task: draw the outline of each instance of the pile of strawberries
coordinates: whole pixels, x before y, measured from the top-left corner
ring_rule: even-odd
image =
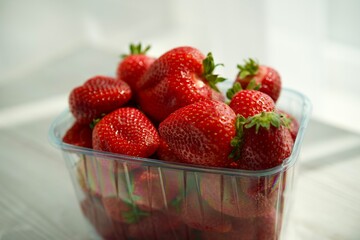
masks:
[[[116,78],[105,76],[96,76],[88,80],[82,85],[72,90],[69,99],[70,109],[76,121],[63,138],[64,142],[96,150],[147,158],[206,166],[256,170],[268,169],[277,166],[290,156],[298,128],[298,123],[292,116],[277,109],[275,105],[281,91],[281,80],[277,71],[270,67],[260,65],[251,58],[239,67],[239,71],[232,88],[228,90],[226,99],[216,85],[226,79],[214,74],[215,69],[219,64],[215,64],[211,52],[206,56],[193,47],[180,47],[172,49],[156,59],[146,55],[147,48],[143,50],[140,44],[130,46],[131,54],[125,56],[118,65]]]
[[[130,54],[123,57],[118,66],[116,77],[96,76],[88,80],[82,85],[72,90],[69,99],[70,110],[76,120],[62,139],[66,143],[101,151],[179,163],[192,164],[200,166],[254,170],[263,170],[278,166],[290,156],[299,126],[295,118],[289,114],[278,109],[275,104],[281,92],[281,80],[277,71],[270,67],[260,65],[252,59],[246,60],[244,65],[238,65],[239,73],[225,96],[219,91],[217,84],[226,80],[213,72],[219,64],[215,64],[212,54],[203,55],[199,50],[192,47],[180,47],[172,49],[156,59],[146,55],[147,48],[143,50],[140,44],[130,46]],[[78,182],[86,197],[81,203],[82,211],[103,238],[111,239],[276,239],[281,224],[282,198],[286,179],[277,174],[265,177],[237,177],[211,173],[202,173],[200,177],[190,172],[186,174],[181,171],[160,171],[156,168],[143,167],[141,163],[122,164],[112,160],[85,156],[77,165]]]

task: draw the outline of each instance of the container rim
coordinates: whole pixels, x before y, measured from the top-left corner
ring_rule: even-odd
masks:
[[[312,108],[312,104],[308,97],[295,90],[283,88],[283,93],[290,94],[302,101],[302,116],[299,120],[299,129],[297,137],[295,141],[291,155],[283,161],[283,163],[273,168],[262,170],[245,170],[228,168],[210,167],[191,164],[170,162],[162,160],[156,159],[136,157],[95,150],[68,144],[62,141],[62,136],[56,135],[56,127],[70,115],[69,109],[64,110],[63,112],[54,119],[50,126],[48,136],[49,141],[54,147],[67,152],[72,152],[80,154],[89,155],[103,158],[107,158],[114,161],[119,160],[129,162],[140,162],[144,165],[148,166],[157,167],[187,171],[209,173],[231,175],[237,175],[253,177],[268,176],[282,172],[294,165],[299,154],[305,131],[309,121]]]

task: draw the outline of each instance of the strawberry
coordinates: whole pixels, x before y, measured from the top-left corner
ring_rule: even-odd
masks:
[[[232,223],[233,227],[232,231],[225,233],[219,233],[203,232],[200,239],[213,240],[220,240],[224,239],[231,240],[239,240],[237,239],[246,240],[267,240],[272,239],[270,240],[278,239],[278,235],[276,233],[276,211],[272,211],[264,216],[249,218],[234,218]],[[278,223],[281,224],[281,219],[278,219]]]
[[[131,96],[131,91],[129,86],[123,81],[115,80],[114,78],[105,76],[96,76],[86,81],[83,85],[76,88],[72,90],[69,97],[69,101],[70,109],[76,119],[80,123],[85,124],[89,124],[95,119],[99,118],[103,115],[108,113],[122,106],[130,100]]]
[[[128,107],[115,110],[104,117],[96,124],[93,130],[93,148],[96,150],[104,151],[140,157],[147,157],[153,154],[156,150],[159,144],[159,136],[156,129],[147,117],[137,109]]]
[[[126,202],[117,197],[112,196],[114,197],[108,197],[102,198],[102,202],[106,213],[109,218],[114,221],[130,224],[136,223],[136,222],[140,221],[141,218],[149,216],[150,214],[146,212],[142,211],[135,205]]]
[[[82,124],[78,122],[75,122],[67,131],[63,138],[63,142],[73,145],[88,148],[92,148],[92,130],[88,124]]]
[[[243,128],[243,138],[242,138],[239,163],[240,169],[253,170],[262,170],[275,167],[282,164],[284,160],[291,155],[293,144],[293,139],[288,129],[285,125],[286,123],[278,113],[272,112],[263,112],[247,119]]]
[[[177,234],[176,231],[181,224],[180,220],[176,217],[167,215],[162,212],[158,211],[153,211],[155,212],[151,212],[151,215],[143,218],[139,221],[128,226],[127,239],[150,239],[148,240],[157,239],[161,240],[172,239],[176,239]]]
[[[216,211],[208,205],[206,201],[195,191],[187,194],[181,205],[181,212],[180,214],[182,221],[192,228],[204,231],[215,232],[229,232],[232,227],[230,218],[220,212]]]
[[[201,195],[206,202],[215,210],[229,216],[245,218],[264,215],[272,210],[276,202],[278,190],[278,184],[268,188],[267,191],[259,191],[255,193],[252,192],[256,182],[259,179],[244,176],[244,177],[229,176],[217,174],[204,174],[201,179],[200,186]]]
[[[280,94],[282,82],[281,84],[281,78],[278,72],[274,69],[268,66],[261,65],[252,59],[246,60],[244,65],[238,65],[239,72],[234,83],[239,82],[243,89],[251,87],[248,85],[258,85],[259,89],[258,90],[267,94],[276,102]]]
[[[174,153],[174,152],[166,142],[164,139],[160,138],[160,143],[156,153],[156,157],[161,160],[172,162],[180,162],[180,161],[176,156]]]
[[[161,136],[174,152],[176,156],[181,162],[217,167],[226,167],[231,161],[229,155],[232,150],[230,143],[235,134],[235,123],[236,115],[230,107],[224,103],[211,100],[205,100],[188,105],[174,112],[159,125],[159,131]]]
[[[132,44],[130,46],[130,55],[123,55],[123,60],[118,64],[117,71],[117,79],[124,81],[128,84],[135,93],[139,90],[137,85],[140,79],[155,60],[155,58],[150,57],[146,55],[147,51],[151,48],[148,46],[143,50],[141,44],[136,45]]]
[[[274,111],[275,107],[275,103],[274,102],[269,95],[266,94],[259,91],[253,90],[241,90],[233,95],[229,104],[229,106],[233,109],[236,114],[239,114],[245,118],[255,115],[262,112],[269,112]]]
[[[206,57],[197,49],[190,47],[178,47],[167,52],[161,56],[152,64],[139,82],[140,91],[138,95],[138,101],[143,111],[149,115],[153,119],[160,122],[166,118],[169,114],[182,107],[201,100],[216,98],[217,99],[221,98],[217,94],[213,94],[213,91],[220,92],[216,86],[217,83],[226,80],[212,73],[217,65],[215,64],[211,52]]]
[[[132,199],[139,209],[147,211],[154,210],[159,210],[168,208],[172,202],[179,195],[180,189],[181,178],[172,172],[165,171],[161,171],[157,168],[149,168],[145,170],[140,169],[131,173],[131,186],[130,193]],[[128,200],[129,196],[125,193],[124,200]]]
[[[84,216],[88,219],[95,229],[99,234],[101,236],[105,239],[116,239],[116,231],[114,227],[112,226],[111,221],[107,216],[104,209],[100,196],[90,195],[86,195],[85,199],[81,201],[80,206]]]

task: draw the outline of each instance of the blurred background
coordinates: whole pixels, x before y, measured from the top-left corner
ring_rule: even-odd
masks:
[[[216,70],[230,80],[222,85],[222,89],[227,89],[238,72],[236,66],[249,56],[266,65],[272,66],[280,72],[284,87],[296,89],[309,97],[313,104],[313,115],[304,145],[303,167],[306,178],[300,178],[298,200],[295,209],[295,235],[305,237],[301,239],[351,239],[360,239],[356,229],[360,223],[360,214],[354,214],[360,207],[360,196],[344,190],[343,184],[359,191],[359,187],[353,186],[349,174],[360,165],[360,109],[360,77],[360,0],[307,0],[299,1],[277,0],[199,1],[183,0],[124,1],[106,0],[29,0],[0,0],[0,196],[8,196],[0,198],[0,239],[20,239],[31,236],[35,239],[46,239],[50,233],[56,235],[58,239],[87,239],[87,232],[82,223],[69,178],[59,151],[51,147],[47,140],[47,132],[52,119],[67,107],[67,97],[72,88],[79,85],[92,76],[97,74],[114,75],[120,54],[127,53],[129,44],[139,42],[152,45],[149,55],[157,56],[174,47],[187,44],[196,47],[206,53],[211,51],[217,63],[224,63],[225,67]],[[337,205],[350,204],[349,213],[341,207],[331,224],[340,218],[347,227],[339,226],[328,229],[324,215],[335,206],[312,207],[315,200],[300,194],[307,192],[325,199],[334,199]],[[340,175],[338,163],[347,164]],[[317,178],[321,184],[316,187],[311,183]],[[47,226],[47,231],[38,226]],[[335,177],[337,185],[332,184]]]

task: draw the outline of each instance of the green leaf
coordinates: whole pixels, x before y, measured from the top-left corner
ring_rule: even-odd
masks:
[[[243,141],[243,127],[246,122],[247,119],[241,115],[237,115],[235,122],[236,135],[235,136],[230,142],[230,144],[232,148],[232,150],[228,157],[234,159],[234,160],[238,160],[240,158],[241,148]]]
[[[217,84],[226,80],[226,78],[220,77],[217,75],[213,73],[216,67],[219,66],[223,66],[223,64],[215,64],[211,51],[207,55],[207,56],[203,61],[203,65],[204,71],[203,76],[207,81],[210,87],[215,90],[215,91],[220,92],[220,91],[216,85]]]
[[[245,128],[249,129],[255,126],[255,131],[257,134],[260,129],[260,128],[264,128],[268,130],[270,129],[271,125],[277,128],[281,126],[285,126],[288,122],[286,117],[284,116],[281,117],[281,115],[275,112],[263,112],[248,118],[245,125]]]
[[[239,70],[239,74],[238,74],[241,79],[245,78],[248,76],[252,76],[257,74],[258,72],[259,66],[258,62],[252,59],[253,58],[248,58],[250,59],[243,61],[246,63],[243,65],[237,65],[237,67]]]
[[[242,90],[241,84],[239,82],[235,82],[232,88],[229,88],[226,93],[227,98],[231,100],[235,94]]]
[[[257,84],[255,79],[253,79],[255,78],[251,79],[246,88],[248,90],[259,90],[261,88],[261,84]]]
[[[136,45],[132,43],[131,43],[129,48],[130,52],[130,54],[123,54],[122,53],[121,58],[124,58],[130,55],[145,54],[146,54],[151,47],[150,45],[146,46],[143,50],[141,43],[140,43]]]

